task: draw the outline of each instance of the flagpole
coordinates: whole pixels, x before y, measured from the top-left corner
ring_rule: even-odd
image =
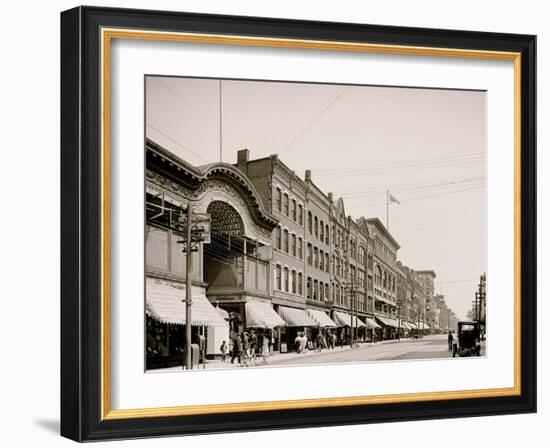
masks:
[[[220,158],[220,162],[222,162],[222,81],[220,78],[219,83],[219,127],[220,125],[219,132],[219,146]]]
[[[386,227],[389,232],[389,190],[387,190],[386,193],[386,200],[387,214]]]

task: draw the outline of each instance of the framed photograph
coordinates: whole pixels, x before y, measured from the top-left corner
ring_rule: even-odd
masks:
[[[80,7],[61,13],[61,222],[62,228],[61,435],[82,441],[536,412],[536,269],[535,36],[478,32],[87,7]]]

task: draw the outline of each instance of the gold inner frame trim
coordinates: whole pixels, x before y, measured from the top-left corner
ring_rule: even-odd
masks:
[[[101,419],[105,420],[209,414],[327,407],[408,402],[512,396],[521,394],[521,183],[521,53],[448,48],[409,46],[314,40],[271,38],[208,34],[149,31],[134,29],[101,28],[101,208],[102,212],[101,221],[101,294]],[[110,355],[110,165],[110,52],[112,39],[119,39],[265,47],[390,54],[420,56],[447,57],[513,61],[514,65],[514,281],[514,387],[504,388],[396,394],[309,399],[235,403],[207,405],[196,405],[115,410],[110,408]]]

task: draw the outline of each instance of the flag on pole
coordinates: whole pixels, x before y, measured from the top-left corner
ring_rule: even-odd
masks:
[[[398,204],[400,204],[399,200],[395,198],[392,194],[389,193],[389,200],[390,202],[394,202]]]

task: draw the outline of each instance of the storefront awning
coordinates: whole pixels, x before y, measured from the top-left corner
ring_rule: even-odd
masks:
[[[415,330],[419,329],[418,328],[416,324],[411,322],[408,322],[408,323],[410,327],[410,329]]]
[[[394,319],[389,317],[376,316],[376,320],[377,318],[382,324],[382,325],[395,328],[398,328],[399,324],[398,324],[397,320]]]
[[[336,327],[338,326],[324,311],[312,309],[306,309],[306,311],[313,320],[317,323],[319,327]]]
[[[281,316],[284,320],[288,326],[295,327],[306,327],[308,326],[313,327],[317,327],[318,325],[305,311],[305,310],[286,307],[281,306],[279,311]]]
[[[146,311],[148,315],[160,322],[165,323],[182,325],[186,323],[186,306],[184,300],[186,295],[185,288],[178,285],[168,283],[150,278],[146,279]],[[226,321],[204,295],[195,293],[192,295],[191,318],[191,326],[228,326]]]
[[[401,321],[401,324],[402,328],[406,329],[407,330],[411,330],[412,328],[412,327],[409,323],[405,321]]]
[[[334,311],[334,319],[338,326],[346,326],[351,327],[352,322],[358,328],[362,328],[366,327],[365,323],[360,319],[355,316],[353,317],[353,321],[351,315],[347,313],[339,311]]]
[[[246,322],[247,328],[261,328],[272,329],[281,326],[286,326],[285,321],[277,314],[269,303],[253,300],[248,300],[245,306],[246,314]]]
[[[226,320],[228,321],[230,320],[229,313],[225,310],[216,306],[215,308],[218,313]]]
[[[367,328],[381,328],[381,327],[373,318],[367,317],[365,320],[365,321]]]

